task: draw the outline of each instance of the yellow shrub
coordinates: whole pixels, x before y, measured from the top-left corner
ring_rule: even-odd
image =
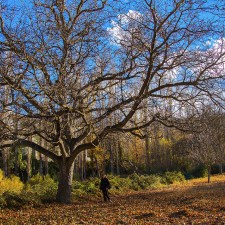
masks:
[[[20,178],[15,176],[11,176],[10,178],[4,178],[4,174],[2,170],[0,170],[0,195],[4,194],[2,193],[9,191],[7,192],[19,193],[21,192],[24,186],[24,185],[20,180]]]
[[[0,183],[4,178],[4,174],[2,170],[0,170]]]

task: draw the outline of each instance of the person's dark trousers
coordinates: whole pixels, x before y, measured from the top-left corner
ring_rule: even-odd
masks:
[[[104,200],[106,203],[107,199],[109,202],[110,200],[108,193],[108,189],[103,189],[102,191]]]

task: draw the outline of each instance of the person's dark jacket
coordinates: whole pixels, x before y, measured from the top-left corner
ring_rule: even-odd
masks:
[[[105,177],[106,178],[102,178],[101,181],[100,186],[100,190],[104,190],[112,188],[111,187],[109,180]]]

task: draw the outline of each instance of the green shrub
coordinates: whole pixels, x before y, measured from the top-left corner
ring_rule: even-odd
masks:
[[[207,177],[208,173],[207,167],[203,165],[201,165],[197,166],[192,172],[192,175],[196,178]]]
[[[34,205],[40,204],[40,200],[32,193],[24,192],[24,191],[19,194],[11,192],[6,192],[1,196],[0,201],[0,208],[13,208],[18,209],[22,207],[31,207]]]
[[[28,184],[31,186],[35,186],[35,185],[44,183],[48,182],[46,183],[50,182],[54,182],[54,181],[49,175],[43,176],[38,173],[38,174],[35,175],[31,177],[27,183]]]
[[[81,189],[83,189],[84,184],[81,182],[77,181],[73,181],[72,184],[72,190]]]
[[[99,188],[100,184],[100,179],[97,177],[91,177],[87,180],[90,182],[94,183],[96,187],[97,185]]]
[[[134,181],[131,181],[130,185],[130,189],[133,190],[137,191],[140,190],[140,186],[138,185],[139,184]]]
[[[135,173],[133,174],[132,174],[128,177],[131,181],[131,184],[130,189],[137,190],[141,189],[145,189],[161,187],[162,185],[162,178],[160,176],[154,175],[139,175]]]
[[[84,185],[84,191],[88,193],[93,194],[97,193],[99,190],[99,189],[100,188],[96,187],[95,183],[94,183],[90,181],[88,182]]]
[[[19,208],[23,206],[23,205],[27,203],[25,199],[19,195],[16,194],[11,192],[6,192],[3,195],[3,199],[4,197],[5,201],[7,208]]]
[[[115,181],[116,181],[115,185],[112,185],[112,188],[116,190],[124,191],[129,190],[132,185],[132,181],[131,179],[127,177],[128,178],[123,178],[117,177]]]
[[[171,184],[179,182],[181,182],[185,181],[185,179],[184,175],[180,172],[173,171],[175,172],[167,172],[163,175],[162,182],[165,184]]]
[[[89,178],[91,179],[81,182],[77,181],[73,181],[72,186],[72,193],[73,191],[75,196],[77,195],[79,196],[85,194],[96,194],[98,192],[99,188],[99,186],[100,182],[98,178]]]
[[[118,177],[120,176],[110,176],[108,177],[111,185],[111,189],[115,191],[115,190],[119,191],[120,189],[120,191],[126,189],[127,183],[125,179],[123,178]]]
[[[146,189],[148,186],[147,180],[145,176],[143,175],[139,176],[138,174],[134,173],[135,174],[131,174],[129,177],[129,180],[130,178],[132,182],[131,184],[131,188],[135,190],[144,189]]]
[[[162,177],[161,177],[157,175],[146,175],[148,176],[144,176],[145,182],[147,184],[147,188],[154,188],[161,187],[162,185]]]
[[[134,190],[137,191],[143,189],[157,188],[162,186],[166,184],[173,184],[171,183],[181,182],[185,180],[185,178],[181,172],[166,172],[163,176],[155,175],[139,175],[136,173],[130,175],[126,178],[122,178],[118,176],[109,175],[108,178],[111,184],[111,188],[110,192],[115,194],[118,193],[130,190]],[[100,183],[100,179],[98,178],[90,178],[89,180],[81,182],[75,181],[73,181],[72,189],[73,193],[72,194],[76,197],[80,197],[89,194],[93,194],[97,195],[100,194],[99,187]]]
[[[80,189],[74,189],[72,192],[72,198],[78,198],[83,196],[87,194],[84,190]]]
[[[0,196],[0,209],[5,208],[7,205],[5,198],[1,195]]]
[[[54,201],[57,191],[57,183],[48,175],[43,177],[38,174],[37,174],[30,179],[27,184],[27,190],[32,192],[35,195],[39,197],[42,201],[43,202],[49,202]]]

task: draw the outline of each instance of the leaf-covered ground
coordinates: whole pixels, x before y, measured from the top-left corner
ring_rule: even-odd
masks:
[[[0,224],[10,224],[14,225],[29,224],[47,224],[51,225],[66,224],[94,224],[98,225],[109,224],[127,224],[131,225],[164,224],[225,224],[225,176],[222,176],[223,179],[215,180],[210,184],[203,182],[194,182],[180,186],[172,186],[158,190],[148,190],[129,193],[117,196],[112,196],[112,203],[104,203],[101,199],[97,197],[75,202],[69,205],[52,204],[39,206],[34,208],[29,207],[18,210],[0,210]]]

